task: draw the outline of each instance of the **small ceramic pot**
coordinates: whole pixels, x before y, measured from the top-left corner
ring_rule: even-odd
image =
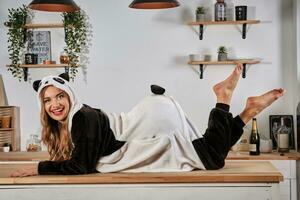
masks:
[[[218,53],[218,61],[227,61],[227,53]]]
[[[199,22],[201,21],[205,21],[205,14],[196,14],[196,21]]]
[[[190,61],[201,61],[202,59],[202,55],[198,54],[190,54],[189,57]]]

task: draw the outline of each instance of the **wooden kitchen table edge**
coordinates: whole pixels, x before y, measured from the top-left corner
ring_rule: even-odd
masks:
[[[268,153],[262,153],[258,156],[250,156],[248,152],[244,151],[240,152],[230,151],[226,159],[229,160],[300,160],[300,153],[295,151],[292,151],[288,153],[284,153],[283,156],[276,152]],[[48,153],[45,151],[41,151],[39,152],[10,152],[6,153],[0,152],[0,162],[3,161],[36,161],[47,160],[48,158]]]
[[[268,161],[253,161],[248,162],[236,161],[227,161],[225,167],[219,170],[198,170],[190,172],[180,172],[138,173],[102,173],[83,175],[75,175],[45,176],[45,175],[26,177],[9,177],[12,171],[22,167],[30,165],[31,164],[0,164],[0,185],[44,184],[116,184],[157,183],[157,184],[162,183],[278,183],[283,180],[282,174]]]

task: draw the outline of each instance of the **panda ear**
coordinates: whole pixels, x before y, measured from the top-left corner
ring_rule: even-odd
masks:
[[[42,80],[37,80],[33,82],[33,89],[37,92],[39,88],[41,81]]]
[[[69,82],[69,74],[67,73],[63,73],[58,76]]]

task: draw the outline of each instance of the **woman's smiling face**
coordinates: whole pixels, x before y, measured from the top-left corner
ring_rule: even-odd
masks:
[[[68,94],[64,91],[56,87],[52,86],[49,86],[44,89],[44,94],[41,99],[45,109],[46,113],[53,119],[58,121],[63,122],[67,119],[70,109],[70,100]]]

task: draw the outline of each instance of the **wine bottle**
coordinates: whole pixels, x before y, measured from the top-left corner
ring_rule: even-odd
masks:
[[[252,121],[252,127],[249,143],[249,154],[252,155],[259,155],[260,153],[260,139],[257,127],[257,122],[256,118],[253,118]]]
[[[226,21],[226,8],[227,6],[225,2],[223,1],[225,0],[217,0],[217,2],[215,4],[215,21]]]
[[[277,147],[278,152],[282,153],[286,153],[289,152],[289,140],[290,130],[285,124],[285,118],[283,117],[282,116],[281,121],[279,128],[277,129],[277,133],[276,135],[277,139],[277,143],[278,149]]]

